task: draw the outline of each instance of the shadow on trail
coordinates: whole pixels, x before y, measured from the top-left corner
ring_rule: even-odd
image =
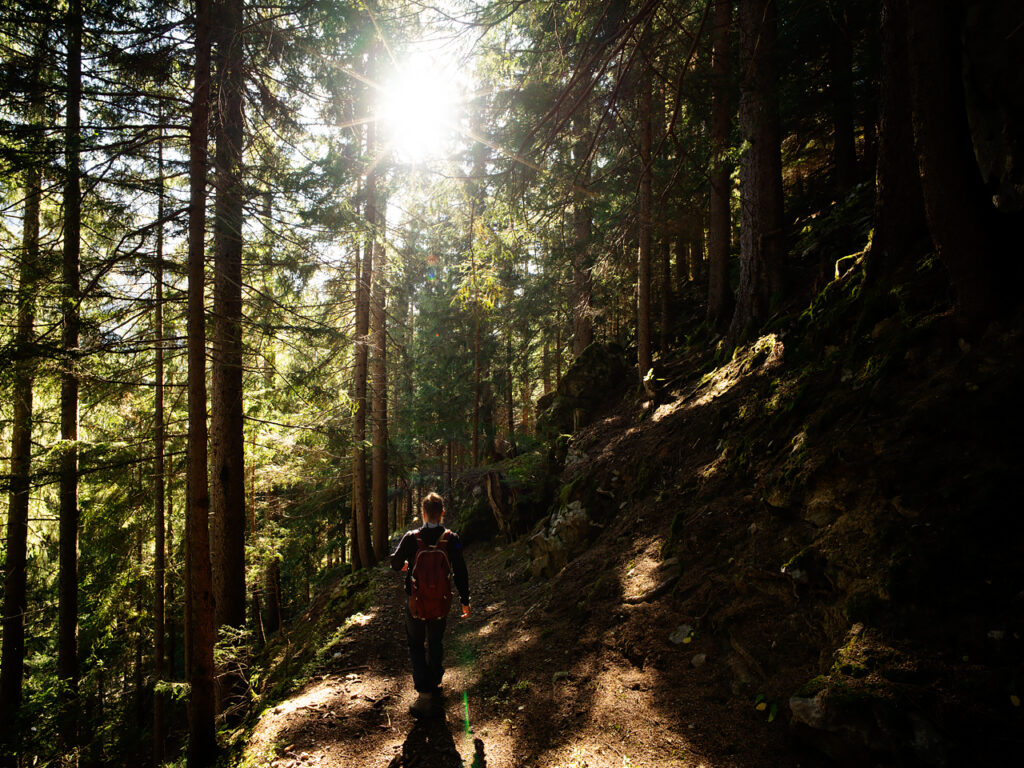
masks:
[[[466,768],[466,764],[458,751],[447,720],[444,716],[416,720],[402,746],[401,753],[392,760],[387,768]],[[486,768],[483,742],[479,739],[474,739],[475,752],[469,768]]]

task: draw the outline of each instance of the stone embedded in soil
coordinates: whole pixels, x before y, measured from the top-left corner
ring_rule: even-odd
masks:
[[[683,624],[678,626],[669,639],[673,644],[679,645],[685,643],[692,636],[693,628],[687,624]]]
[[[806,724],[812,728],[823,728],[825,721],[825,716],[821,693],[809,698],[795,696],[790,698],[789,705],[795,722]]]
[[[691,660],[691,665],[695,668],[700,668],[706,663],[707,659],[707,655],[703,653],[699,653],[694,655]]]

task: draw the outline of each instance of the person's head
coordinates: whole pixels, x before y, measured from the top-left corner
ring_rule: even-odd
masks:
[[[444,515],[444,502],[442,496],[436,492],[432,492],[423,498],[421,505],[421,511],[424,522],[432,523],[440,523]]]

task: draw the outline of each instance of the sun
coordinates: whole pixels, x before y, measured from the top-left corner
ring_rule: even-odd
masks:
[[[459,75],[454,66],[426,54],[418,54],[405,61],[394,77],[385,83],[382,89],[379,114],[385,138],[399,162],[418,163],[450,155],[457,134],[461,108],[459,89]]]

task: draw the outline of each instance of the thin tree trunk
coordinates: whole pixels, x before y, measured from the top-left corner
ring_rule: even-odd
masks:
[[[22,248],[17,291],[17,324],[14,349],[13,419],[11,437],[10,478],[5,558],[5,582],[3,606],[3,643],[0,661],[0,722],[7,725],[0,740],[0,758],[4,765],[14,765],[14,759],[8,756],[18,754],[21,730],[15,726],[23,695],[25,648],[25,617],[27,609],[27,542],[31,476],[31,440],[33,421],[33,389],[35,372],[34,331],[36,286],[40,277],[39,244],[42,157],[33,156],[25,173],[25,203],[22,230]]]
[[[692,251],[694,267],[692,280],[701,280],[706,277],[705,270],[707,263],[707,256],[705,252],[705,230],[703,217],[699,211],[695,216],[695,227],[693,235],[693,242]]]
[[[529,426],[531,415],[532,395],[532,386],[530,377],[529,362],[528,357],[524,351],[523,359],[524,357],[521,375],[522,384],[523,426],[524,433],[529,433]]]
[[[576,166],[577,177],[573,190],[572,309],[573,333],[573,357],[577,358],[593,340],[593,329],[592,302],[593,284],[591,246],[592,236],[592,214],[589,200],[590,164],[588,155],[591,141],[589,105],[585,102],[578,109],[573,121],[574,142],[573,149],[573,160]]]
[[[472,463],[474,467],[479,466],[480,453],[479,444],[481,397],[481,325],[479,301],[474,298],[474,399],[472,425],[472,439],[471,443],[472,457]],[[476,293],[475,258],[471,252],[471,267],[473,271],[474,293]]]
[[[360,347],[359,335],[360,321],[360,306],[362,286],[362,271],[365,267],[361,259],[359,241],[354,244],[355,309],[355,332],[353,370],[353,402],[357,405],[353,415],[352,493],[349,518],[351,554],[351,562],[353,571],[363,567],[359,542],[359,528],[357,511],[357,481],[361,478],[363,483],[361,487],[365,494],[365,463],[360,473],[358,464],[359,458],[356,448],[355,438],[357,434],[358,421],[361,412],[363,420],[362,428],[365,439],[365,370],[366,360]],[[362,398],[363,409],[359,409],[360,382],[360,367],[361,363],[363,367],[362,377],[363,381]]]
[[[516,449],[514,419],[514,391],[513,368],[512,341],[512,331],[510,322],[506,343],[506,375],[507,383],[506,400],[507,418],[508,438],[510,445],[510,456],[516,456]]]
[[[731,233],[730,212],[731,182],[731,165],[728,154],[730,129],[732,113],[730,32],[732,24],[732,0],[715,0],[713,37],[712,90],[712,125],[711,136],[713,157],[710,175],[709,246],[708,322],[717,330],[725,331],[733,310],[733,298],[729,283],[729,260]]]
[[[741,90],[740,103],[740,124],[743,142],[748,146],[741,159],[741,267],[736,307],[730,327],[730,337],[737,343],[742,342],[768,315],[772,303],[782,292],[782,266],[784,251],[784,223],[780,133],[774,56],[776,48],[777,24],[775,0],[739,0]]]
[[[660,245],[661,268],[660,315],[660,326],[659,345],[661,353],[665,356],[669,349],[671,337],[671,328],[670,307],[672,300],[671,262],[671,242],[665,238]]]
[[[561,349],[562,345],[561,330],[561,325],[556,325],[555,354],[555,374],[554,385],[556,388],[562,377],[562,354]]]
[[[156,248],[154,279],[154,330],[155,352],[154,425],[154,469],[153,473],[154,515],[154,584],[153,592],[154,640],[153,674],[154,678],[153,723],[153,763],[158,766],[164,762],[166,734],[165,696],[159,689],[165,674],[165,496],[165,469],[164,376],[163,283],[165,188],[163,160],[163,140],[162,131],[158,143],[158,185]]]
[[[132,697],[125,697],[125,703],[130,709],[129,717],[124,718],[130,725],[125,730],[126,742],[131,750],[142,744],[139,737],[143,732],[144,693],[143,688],[144,673],[143,668],[143,632],[141,626],[136,625],[131,629],[134,636],[134,661],[132,669]],[[143,571],[143,533],[140,526],[135,532],[135,546],[133,570],[135,574],[135,604],[134,609],[137,616],[143,616],[145,608],[144,591],[142,575]],[[143,467],[140,463],[138,477],[137,497],[141,499],[143,495]]]
[[[280,560],[275,557],[269,560],[264,571],[264,588],[266,599],[266,619],[264,623],[265,632],[267,637],[271,636],[281,628],[282,622],[281,594],[280,589]],[[276,523],[280,516],[277,497],[268,499],[265,516],[268,523]]]
[[[650,335],[650,294],[651,280],[650,265],[652,218],[652,172],[651,159],[652,131],[651,118],[652,104],[650,74],[645,65],[645,69],[640,79],[639,112],[640,150],[640,179],[638,209],[637,304],[637,316],[638,372],[639,378],[642,383],[652,366],[652,353]]]
[[[692,245],[688,238],[687,234],[683,232],[676,238],[675,247],[676,254],[675,258],[676,264],[676,287],[680,295],[685,295],[690,281],[689,268],[691,257],[690,253]]]
[[[388,486],[388,451],[387,342],[386,286],[387,252],[384,244],[386,227],[386,204],[382,195],[380,200],[374,201],[376,215],[373,223],[375,260],[372,281],[372,295],[370,303],[372,328],[372,411],[371,415],[372,437],[372,495],[373,517],[373,554],[376,561],[382,561],[387,555],[389,530],[387,506]]]
[[[552,389],[551,368],[550,350],[551,342],[549,333],[546,329],[543,333],[543,345],[541,365],[541,374],[543,390],[543,394],[546,395],[550,393]]]
[[[196,54],[189,151],[190,196],[188,238],[188,450],[188,471],[186,517],[186,617],[187,673],[190,690],[188,705],[189,734],[187,760],[188,768],[204,768],[216,760],[215,704],[213,648],[215,640],[214,603],[210,557],[209,524],[210,501],[207,469],[206,374],[204,278],[207,154],[210,95],[210,59],[211,21],[209,0],[196,0],[195,44]]]
[[[357,285],[355,335],[353,439],[353,461],[352,474],[353,510],[355,525],[355,539],[358,545],[359,559],[358,567],[371,567],[374,563],[370,530],[365,442],[366,438],[367,385],[370,283],[373,270],[376,212],[376,171],[372,169],[367,174],[365,189],[366,198],[365,217],[369,230]],[[372,158],[375,150],[375,127],[372,121],[367,126],[367,156]]]
[[[217,67],[217,110],[214,173],[214,268],[211,437],[211,551],[216,626],[242,630],[245,623],[245,493],[243,415],[242,325],[243,143],[244,139],[243,0],[218,0],[212,29]],[[226,669],[219,670],[216,679],[217,711],[222,712],[237,704],[247,690],[240,662],[233,658]]]
[[[405,527],[412,525],[415,519],[415,513],[413,489],[410,481],[407,488],[407,505],[406,514]]]
[[[446,479],[445,486],[446,492],[452,488],[454,468],[453,441],[450,437],[446,442],[445,453],[445,465]]]
[[[472,152],[473,162],[469,181],[470,211],[469,227],[467,248],[470,256],[473,294],[474,343],[474,400],[472,426],[472,462],[474,467],[479,464],[480,454],[479,446],[481,391],[481,310],[475,252],[475,233],[477,219],[482,215],[484,191],[482,180],[486,171],[486,145],[478,141],[473,144]],[[473,111],[474,132],[479,135],[481,131],[479,123],[480,112],[478,107]]]
[[[70,0],[66,17],[67,51],[67,90],[65,144],[64,233],[62,281],[62,347],[64,358],[61,379],[61,437],[63,444],[60,463],[59,514],[59,591],[57,662],[58,677],[63,687],[61,695],[61,740],[64,751],[75,764],[78,744],[78,545],[79,513],[78,502],[79,352],[80,306],[80,252],[81,196],[80,167],[81,136],[80,125],[82,46],[82,0]]]
[[[175,579],[171,577],[166,584],[165,619],[167,642],[166,665],[168,680],[176,680],[176,673],[175,663],[177,651],[177,636],[174,623],[168,616],[168,612],[174,606],[176,598]],[[174,479],[173,458],[167,461],[166,500],[166,532],[165,537],[166,551],[171,557],[172,563],[174,552],[173,521]]]

